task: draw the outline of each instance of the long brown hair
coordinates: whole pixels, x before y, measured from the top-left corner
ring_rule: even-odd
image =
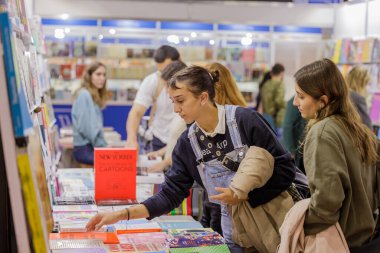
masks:
[[[315,99],[319,100],[325,94],[328,98],[328,103],[317,112],[315,119],[309,121],[307,132],[316,123],[330,116],[334,116],[338,123],[350,138],[354,145],[354,146],[358,148],[362,161],[368,165],[373,165],[377,160],[377,139],[373,132],[372,132],[363,124],[357,111],[351,102],[348,91],[348,87],[341,73],[335,64],[330,59],[322,59],[314,62],[301,68],[294,76],[299,87],[306,93]]]
[[[215,95],[215,99],[216,103],[223,105],[228,104],[242,106],[246,108],[247,104],[238,88],[236,83],[230,71],[223,65],[217,62],[206,65],[206,69],[210,72],[219,72],[219,81],[215,85],[216,94]]]
[[[90,93],[94,102],[101,108],[104,108],[106,104],[107,98],[107,90],[106,85],[107,81],[105,81],[103,88],[99,89],[99,90],[95,88],[91,81],[91,76],[99,67],[103,67],[106,69],[105,65],[103,63],[99,62],[95,62],[88,67],[82,79],[80,88],[76,91],[76,95],[77,94],[79,90],[83,88],[87,89]]]

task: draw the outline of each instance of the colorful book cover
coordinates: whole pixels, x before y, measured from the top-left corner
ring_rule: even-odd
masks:
[[[363,55],[364,45],[364,41],[362,40],[360,40],[356,42],[356,52],[355,63],[359,63],[363,61]]]
[[[65,212],[97,212],[98,210],[98,209],[96,205],[61,205],[59,206],[55,205],[54,204],[52,208],[54,213]]]
[[[97,202],[103,200],[121,200],[136,199],[136,163],[137,153],[135,149],[117,148],[95,148],[94,153],[95,195],[95,199]]]
[[[60,76],[61,76],[63,80],[71,80],[72,78],[72,65],[70,64],[63,64],[61,65],[60,66]]]
[[[334,53],[332,59],[332,60],[334,63],[338,63],[340,59],[340,55],[342,46],[342,39],[338,39],[335,44]]]
[[[363,47],[362,62],[369,63],[371,60],[373,44],[373,38],[369,38],[363,41]]]
[[[370,112],[370,117],[372,122],[377,125],[378,124],[380,123],[380,93],[375,93],[372,97]]]
[[[63,233],[80,232],[87,232],[86,226],[89,220],[88,218],[88,220],[78,221],[60,221],[59,224],[59,232]],[[108,226],[104,226],[98,230],[96,231],[98,232],[108,232]],[[113,230],[113,227],[112,226],[109,228]]]
[[[49,241],[50,247],[50,249],[55,250],[67,249],[71,248],[75,248],[79,249],[79,248],[83,249],[88,248],[100,248],[104,246],[102,240],[98,239],[80,239],[76,240],[56,239],[52,239]]]
[[[75,69],[76,78],[79,79],[83,77],[86,67],[86,65],[82,64],[76,64]]]
[[[168,233],[173,235],[178,234],[196,233],[202,233],[207,232],[205,233],[216,232],[211,228],[200,228],[196,229],[172,229],[168,230]]]
[[[192,216],[178,215],[162,215],[164,216],[160,216],[153,219],[153,221],[162,222],[195,222],[195,220]]]
[[[53,214],[53,218],[55,222],[70,222],[87,221],[97,214],[97,212],[59,212],[61,213],[54,212]]]
[[[75,249],[75,248],[66,249],[52,250],[52,253],[108,253],[108,251],[107,249],[103,247],[104,248],[79,248]]]
[[[167,241],[170,237],[167,233],[163,232],[152,232],[150,233],[145,233],[125,234],[118,234],[117,236],[120,242],[120,244],[135,244],[148,242],[153,243],[159,243],[163,245],[166,245]]]
[[[197,221],[194,221],[190,222],[159,222],[160,225],[163,231],[167,231],[170,229],[192,229],[203,228],[203,226]]]
[[[349,58],[350,46],[350,39],[343,39],[342,42],[341,50],[340,54],[340,58],[339,63],[347,63]]]
[[[243,49],[241,53],[241,60],[244,62],[248,62],[253,63],[255,60],[255,49],[253,48],[249,49]]]
[[[32,122],[30,118],[29,111],[26,102],[26,96],[23,90],[24,89],[20,89],[19,81],[17,75],[17,69],[15,68],[14,57],[14,50],[12,41],[11,30],[11,25],[9,21],[8,13],[0,13],[0,27],[2,44],[3,44],[4,61],[6,76],[7,81],[8,93],[12,115],[12,120],[14,131],[15,137],[24,137],[24,131],[32,127]]]
[[[30,228],[34,252],[41,253],[48,252],[45,246],[47,242],[45,239],[43,227],[41,217],[38,204],[37,199],[36,187],[33,181],[33,177],[28,156],[28,153],[22,154],[17,154],[17,163],[19,171],[26,211]]]
[[[169,242],[169,247],[172,248],[180,248],[197,247],[208,246],[219,245],[223,245],[224,241],[223,237],[216,232],[211,232],[203,231],[205,232],[192,233],[188,233],[176,235],[173,235],[173,237]]]
[[[43,213],[43,218],[45,219],[47,232],[53,230],[53,220],[51,206],[51,192],[49,192],[49,188],[50,184],[47,180],[45,168],[43,159],[42,154],[41,145],[38,126],[36,125],[34,133],[29,135],[29,140],[28,151],[33,170],[36,176],[37,186],[38,191],[39,189],[39,196],[40,196]]]
[[[374,39],[373,46],[372,54],[371,58],[371,62],[379,62],[380,60],[380,40],[378,39]]]
[[[50,240],[54,240],[63,239],[67,240],[88,239],[98,239],[103,241],[103,243],[108,244],[118,244],[119,240],[116,234],[112,232],[82,232],[84,233],[78,232],[72,232],[68,233],[50,233],[50,237],[49,235]]]
[[[122,251],[122,250],[119,244],[108,244],[104,246],[106,247],[105,248],[109,251],[107,252],[114,253],[121,253]]]
[[[160,226],[157,222],[149,221],[145,219],[136,219],[138,220],[134,220],[124,221],[114,224],[115,228],[116,228],[117,234],[136,233],[144,233],[157,232],[161,232],[162,230]]]
[[[176,248],[170,249],[170,252],[173,253],[230,253],[230,251],[227,245],[218,245],[214,246],[199,247],[183,248]]]

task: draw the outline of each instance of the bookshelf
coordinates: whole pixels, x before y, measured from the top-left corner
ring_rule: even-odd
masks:
[[[379,126],[380,124],[379,100],[380,92],[380,38],[371,37],[363,39],[354,39],[348,38],[338,39],[330,43],[327,48],[327,55],[336,63],[345,78],[353,67],[359,65],[364,68],[367,69],[371,77],[371,81],[368,85],[368,95],[367,99],[369,107],[370,115],[372,121],[375,126]]]
[[[18,172],[15,168],[17,168],[16,144],[12,123],[11,113],[9,105],[9,101],[7,92],[0,92],[0,98],[6,106],[4,106],[0,112],[0,120],[2,147],[14,147],[12,148],[4,148],[3,150],[4,162],[5,168],[10,168],[3,172],[6,174],[6,180],[9,187],[9,195],[12,217],[17,217],[17,222],[13,222],[14,226],[15,236],[14,240],[17,241],[17,250],[21,252],[30,252],[27,225],[27,221],[25,215],[23,198],[21,190],[21,184]],[[5,73],[4,68],[4,61],[0,59],[0,80],[1,90],[7,90]],[[5,205],[1,205],[3,208],[7,206],[6,203]],[[7,237],[3,242],[8,242]],[[8,219],[11,217],[9,214]]]
[[[77,80],[81,78],[85,66],[96,60],[101,61],[107,66],[107,75],[109,79],[127,82],[138,80],[137,85],[127,84],[137,89],[142,79],[155,70],[155,65],[152,57],[155,49],[164,44],[174,45],[180,52],[182,60],[188,64],[204,65],[217,61],[228,66],[238,82],[248,82],[257,81],[264,70],[270,68],[271,62],[271,45],[270,40],[264,37],[270,32],[269,26],[242,25],[237,26],[206,23],[159,21],[127,20],[94,20],[78,19],[68,20],[44,19],[43,22],[46,33],[47,54],[51,76],[54,80],[52,86],[55,91],[61,92],[63,85],[65,92],[74,90],[69,85],[76,86]],[[117,93],[120,88],[124,94],[125,87],[115,85],[112,92]],[[110,94],[110,100],[123,100],[114,95]],[[242,44],[242,37],[248,40],[248,44]],[[251,74],[254,70],[257,75],[253,79]],[[63,100],[58,93],[58,99]]]
[[[5,5],[1,5],[0,22],[1,41],[0,46],[1,57],[0,64],[0,81],[1,89],[0,98],[2,102],[2,110],[0,110],[0,127],[1,138],[2,154],[4,161],[5,186],[8,185],[9,193],[9,200],[1,198],[1,209],[6,208],[7,215],[8,231],[14,231],[0,240],[6,242],[6,247],[14,252],[49,252],[48,233],[52,231],[53,223],[51,209],[52,188],[51,183],[55,173],[57,161],[60,157],[58,142],[58,131],[49,93],[50,84],[44,59],[43,37],[40,33],[41,26],[40,19],[36,17],[26,18],[25,13],[25,6],[23,1],[11,1]]]

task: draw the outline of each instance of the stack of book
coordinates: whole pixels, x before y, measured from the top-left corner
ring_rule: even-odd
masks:
[[[215,232],[210,229],[174,229],[169,231],[172,238],[169,241],[170,253],[208,253],[217,252],[219,253],[230,252],[227,245],[225,244],[222,236]]]

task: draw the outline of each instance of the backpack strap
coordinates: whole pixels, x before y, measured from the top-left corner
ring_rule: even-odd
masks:
[[[159,77],[162,75],[158,74],[157,84],[156,91],[153,97],[152,108],[151,106],[150,117],[148,123],[149,128],[152,124],[153,120],[157,107],[157,99],[161,93],[163,89],[165,84],[163,80]]]
[[[196,123],[194,123],[189,127],[188,138],[189,138],[192,149],[196,157],[197,162],[200,163],[203,161],[203,156],[201,150],[201,149],[197,140],[197,136],[195,134]]]
[[[237,124],[235,115],[237,107],[239,106],[229,105],[225,105],[224,108],[225,108],[226,116],[226,120],[227,126],[229,130],[232,142],[233,142],[234,149],[242,148],[243,146],[241,139],[240,132],[238,128],[238,124]]]

